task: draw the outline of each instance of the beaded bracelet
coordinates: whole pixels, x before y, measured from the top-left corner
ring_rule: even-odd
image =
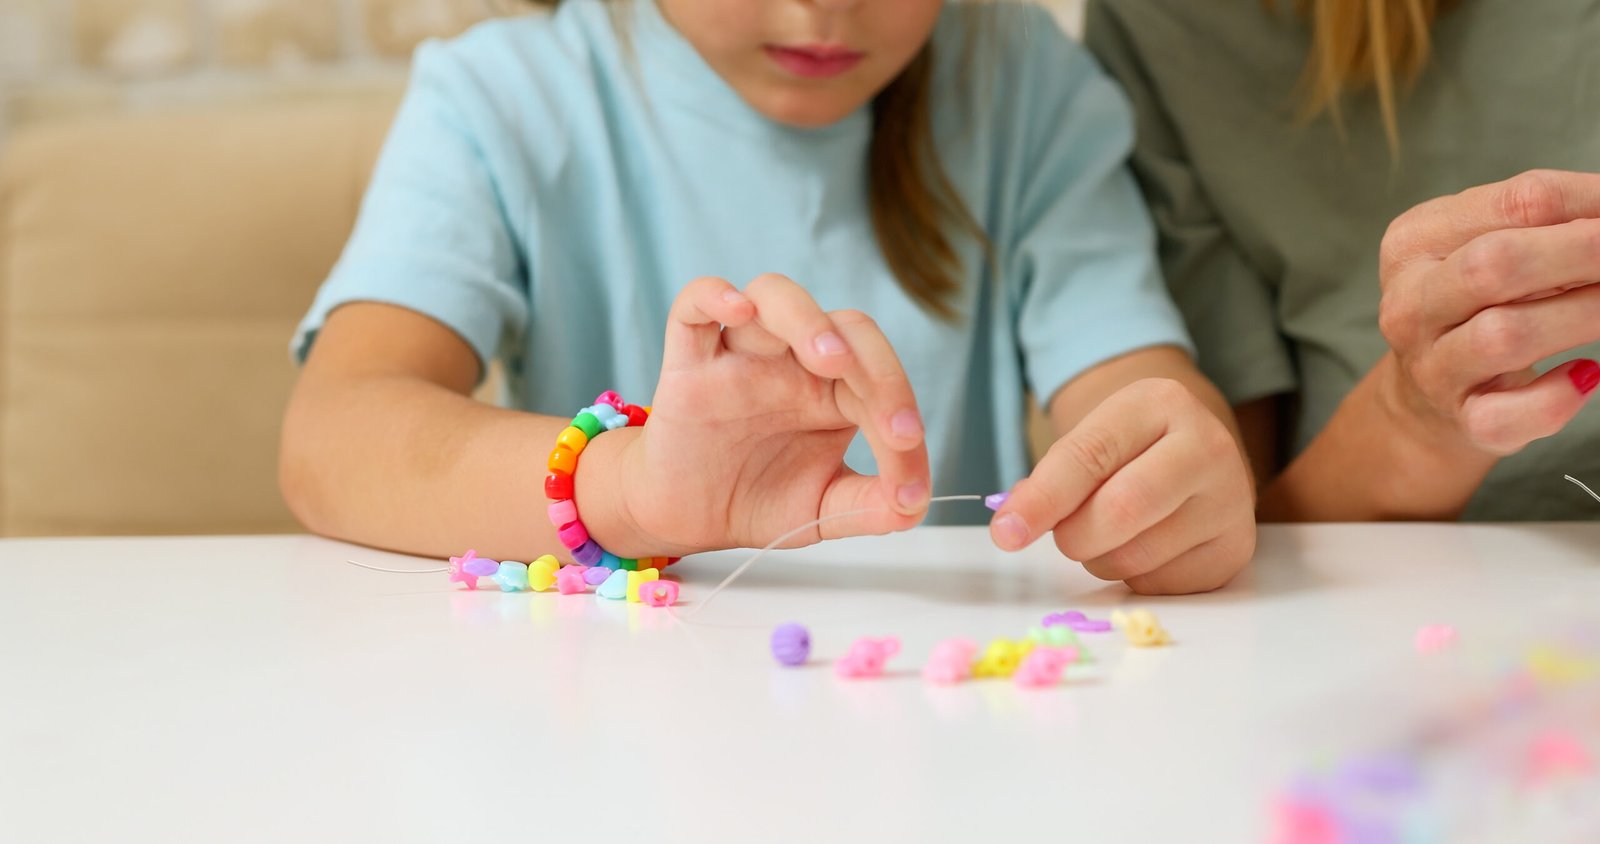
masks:
[[[551,501],[547,509],[548,518],[557,529],[558,541],[572,553],[576,562],[584,566],[630,571],[645,569],[659,569],[676,562],[678,558],[654,557],[636,559],[622,558],[605,551],[590,536],[580,517],[576,506],[574,477],[579,456],[591,440],[604,432],[624,427],[640,427],[648,420],[649,409],[625,403],[613,390],[598,395],[594,405],[580,409],[567,428],[561,431],[547,461],[548,475],[545,480],[545,493]]]

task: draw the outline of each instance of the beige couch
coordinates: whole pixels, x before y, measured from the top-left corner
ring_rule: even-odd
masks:
[[[129,118],[26,129],[13,136],[0,165],[0,535],[140,534],[286,531],[295,526],[277,491],[275,466],[279,420],[294,373],[286,352],[291,330],[346,238],[394,104],[387,100],[347,105],[257,107],[247,111]]]

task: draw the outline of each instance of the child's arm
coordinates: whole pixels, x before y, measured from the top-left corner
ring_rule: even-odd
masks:
[[[597,543],[620,556],[675,556],[715,548],[763,544],[794,525],[834,512],[875,507],[883,512],[830,523],[823,531],[794,539],[795,546],[830,536],[902,530],[920,521],[929,497],[928,461],[913,395],[900,363],[874,323],[853,312],[823,313],[799,286],[779,276],[762,276],[741,294],[725,281],[701,278],[683,289],[668,319],[663,368],[649,424],[599,435],[582,453],[575,478],[579,513]],[[359,301],[334,310],[319,333],[289,406],[283,433],[280,482],[296,516],[314,532],[377,546],[437,555],[473,547],[490,556],[526,559],[561,548],[545,514],[546,458],[569,418],[510,411],[476,402],[468,395],[478,375],[477,357],[464,339],[431,318],[394,306]],[[843,466],[843,454],[858,425],[866,429],[881,475],[859,476]]]
[[[999,547],[1018,550],[1050,531],[1061,552],[1104,580],[1123,580],[1136,591],[1152,595],[1212,590],[1226,584],[1248,561],[1255,550],[1254,490],[1233,418],[1221,394],[1199,373],[1183,350],[1165,345],[1136,351],[1091,368],[1060,389],[1049,404],[1059,438],[1029,477],[1018,483],[990,526]]]

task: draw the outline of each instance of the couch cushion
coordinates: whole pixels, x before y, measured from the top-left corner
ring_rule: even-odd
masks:
[[[282,410],[294,373],[285,350],[293,328],[346,238],[394,104],[388,99],[346,105],[278,106],[220,113],[153,116],[40,127],[15,134],[0,171],[0,535],[269,532],[295,529],[276,487],[277,436]]]

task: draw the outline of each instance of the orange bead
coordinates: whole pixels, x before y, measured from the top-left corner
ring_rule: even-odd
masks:
[[[547,465],[549,470],[554,473],[564,473],[569,475],[574,473],[577,461],[577,455],[567,447],[558,445],[550,454]]]

